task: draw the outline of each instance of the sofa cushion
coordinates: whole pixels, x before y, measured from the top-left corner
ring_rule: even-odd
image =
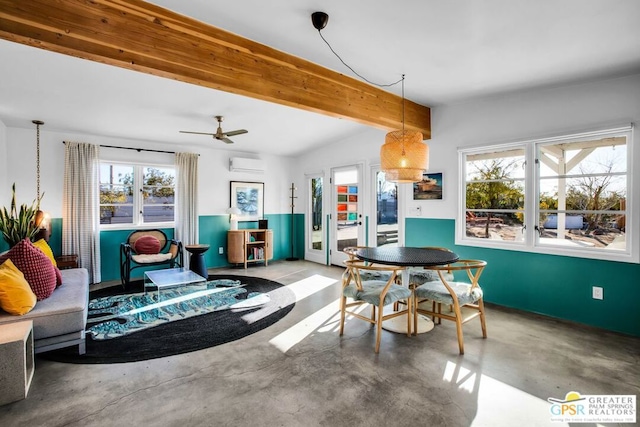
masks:
[[[31,311],[36,304],[36,296],[31,289],[23,274],[13,263],[9,258],[5,262],[0,265],[0,308],[12,315],[23,315]]]
[[[172,257],[172,253],[161,253],[157,254],[150,254],[136,255],[132,255],[132,260],[139,264],[149,264],[161,262],[165,261],[169,261]]]
[[[146,254],[150,255],[159,253],[161,249],[161,245],[159,240],[155,237],[150,235],[139,237],[134,243],[133,248],[134,252],[141,255]]]
[[[56,281],[55,268],[47,256],[33,245],[28,238],[21,241],[10,249],[3,257],[11,259],[14,265],[23,273],[25,278],[39,301],[49,297],[56,287]]]
[[[35,308],[26,316],[33,321],[34,339],[39,340],[45,338],[59,336],[79,331],[84,331],[87,317],[89,288],[88,283],[88,273],[86,269],[80,268],[76,269],[61,270],[63,285],[57,288],[50,297],[42,301],[38,301]]]

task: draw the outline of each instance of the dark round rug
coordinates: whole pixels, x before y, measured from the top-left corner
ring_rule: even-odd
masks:
[[[225,279],[240,280],[248,292],[268,293],[271,301],[260,307],[236,311],[228,310],[218,311],[163,324],[120,337],[106,340],[94,340],[87,333],[86,344],[86,354],[78,355],[77,345],[37,355],[50,360],[67,363],[92,364],[124,363],[158,358],[190,352],[230,342],[250,335],[275,323],[291,311],[295,304],[295,296],[293,292],[278,282],[255,277],[228,275],[210,275],[209,280]],[[120,285],[90,292],[90,299],[115,295],[143,292],[142,280],[131,282],[130,290],[124,291]],[[266,314],[250,323],[245,320],[248,312],[258,312]]]

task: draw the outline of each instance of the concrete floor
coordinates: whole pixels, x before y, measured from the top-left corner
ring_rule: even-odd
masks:
[[[0,407],[0,426],[329,426],[383,425],[388,426],[526,426],[563,425],[550,422],[548,397],[563,399],[569,390],[585,394],[640,394],[639,339],[493,306],[487,307],[488,340],[482,339],[478,320],[464,326],[466,355],[459,356],[454,323],[445,322],[428,333],[413,337],[383,331],[380,355],[373,353],[375,336],[368,324],[356,319],[347,322],[343,338],[337,335],[340,267],[327,267],[303,261],[281,262],[230,272],[265,277],[292,286],[299,300],[293,311],[275,325],[238,341],[189,354],[128,364],[98,365],[64,364],[37,358],[34,379],[27,399]],[[213,274],[227,270],[210,270]]]

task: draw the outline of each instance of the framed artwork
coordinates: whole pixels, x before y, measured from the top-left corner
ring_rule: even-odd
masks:
[[[230,181],[230,207],[237,207],[241,212],[238,216],[238,221],[257,221],[263,218],[264,210],[264,183],[258,182],[252,182]]]
[[[417,182],[413,184],[413,200],[442,200],[443,180],[443,173],[424,173],[421,181]]]

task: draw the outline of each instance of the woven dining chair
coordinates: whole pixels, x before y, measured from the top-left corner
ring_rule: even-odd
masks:
[[[361,277],[363,281],[372,280],[388,280],[392,273],[388,270],[373,270],[367,271],[361,270]],[[366,249],[368,246],[350,246],[344,248],[343,251],[349,258],[351,260],[357,260],[356,252],[360,249]],[[401,278],[397,277],[396,283],[400,284]],[[369,265],[374,265],[370,261],[365,263]]]
[[[414,329],[417,329],[417,318],[419,313],[438,318],[438,324],[444,319],[456,322],[456,327],[460,354],[464,354],[464,346],[462,325],[476,317],[480,317],[483,338],[487,337],[486,323],[483,300],[483,292],[479,284],[479,279],[487,263],[480,260],[460,260],[450,265],[428,267],[439,275],[439,281],[428,281],[414,288],[415,307],[414,314]],[[450,277],[446,277],[447,273],[453,273],[457,271],[465,271],[469,282],[465,282],[450,280]],[[431,310],[420,308],[419,304],[431,300],[432,306]],[[442,304],[451,305],[450,313],[442,313]],[[472,313],[463,317],[462,312],[463,307],[471,308]]]
[[[376,336],[375,353],[379,352],[383,321],[403,315],[407,317],[407,336],[411,336],[411,316],[413,301],[412,291],[396,283],[397,274],[405,267],[382,265],[372,265],[357,259],[345,260],[346,269],[343,274],[342,295],[340,302],[341,317],[339,335],[343,336],[346,314],[368,322],[376,326]],[[401,300],[406,301],[406,309],[395,311],[387,315],[383,315],[383,307]],[[366,304],[371,305],[372,309],[370,318],[364,316],[351,308],[360,306]],[[380,272],[390,273],[388,278],[382,280],[374,278],[367,280],[363,279],[367,274]],[[349,297],[352,302],[346,302]]]

